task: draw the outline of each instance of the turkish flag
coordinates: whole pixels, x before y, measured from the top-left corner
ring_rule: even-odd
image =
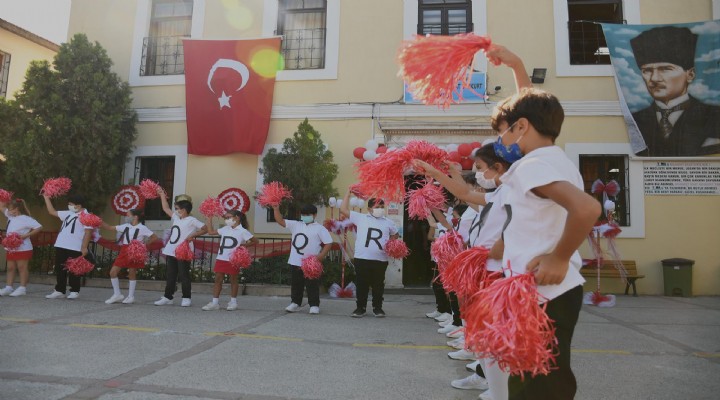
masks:
[[[186,115],[188,138],[188,154],[203,155],[221,155],[237,152],[255,154],[262,154],[268,133],[276,72],[280,63],[280,37],[263,39],[245,40],[183,40],[186,89]]]

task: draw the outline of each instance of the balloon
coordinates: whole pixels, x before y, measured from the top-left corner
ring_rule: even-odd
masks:
[[[470,144],[472,148],[472,149],[479,148],[481,147],[481,143],[476,141],[471,143]]]
[[[366,150],[363,154],[362,159],[366,161],[369,161],[374,159],[377,157],[377,153],[375,151],[371,150]]]
[[[376,149],[376,153],[378,154],[382,154],[387,152],[388,150],[387,146],[383,145],[378,145],[380,146]]]
[[[473,147],[468,143],[463,143],[458,146],[458,152],[461,156],[466,157],[470,155],[473,149]]]
[[[362,160],[363,159],[363,155],[366,150],[364,147],[358,147],[353,150],[353,154],[355,158]]]
[[[458,149],[458,145],[456,144],[449,144],[446,146],[446,150],[448,153],[459,150]]]
[[[437,147],[442,150],[447,152],[447,146],[443,145],[438,145]]]
[[[342,207],[343,201],[342,199],[337,199],[336,204],[336,205],[338,208]]]
[[[475,162],[471,159],[465,157],[460,160],[460,164],[461,164],[463,170],[472,170],[474,163]]]
[[[365,201],[361,198],[357,198],[356,204],[358,205],[356,206],[360,208],[364,207],[365,203]]]
[[[330,197],[328,200],[329,206],[331,207],[335,207],[337,203],[337,199],[334,197]]]
[[[448,158],[450,161],[457,162],[461,162],[461,157],[459,153],[455,151],[448,153]]]
[[[606,211],[611,212],[609,211],[614,211],[616,206],[614,202],[612,200],[608,200],[604,202],[604,207]]]
[[[367,141],[365,145],[366,149],[370,150],[374,150],[373,151],[377,149],[379,145],[378,144],[374,139],[371,139]]]

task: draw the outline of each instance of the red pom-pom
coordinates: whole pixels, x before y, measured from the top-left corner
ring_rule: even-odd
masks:
[[[245,246],[239,246],[231,253],[229,263],[235,268],[239,270],[249,268],[251,265],[253,260],[248,250]]]
[[[378,155],[378,157],[372,160],[356,163],[356,168],[358,175],[359,184],[356,184],[359,191],[368,197],[382,198],[388,201],[398,202],[402,200],[405,195],[405,188],[404,173],[410,169],[413,158],[413,154],[405,149],[399,149]]]
[[[159,197],[158,191],[161,190],[164,192],[164,189],[156,182],[149,179],[145,179],[139,184],[139,189],[143,197],[147,199],[154,199]]]
[[[457,293],[458,297],[466,298],[471,296],[488,284],[499,277],[500,273],[489,273],[485,267],[489,253],[489,250],[483,247],[472,247],[461,252],[443,269],[440,278],[446,291],[451,291]]]
[[[315,256],[310,256],[303,259],[301,267],[303,273],[306,279],[310,279],[311,280],[315,279],[319,279],[322,274],[323,270],[323,266],[320,260]]]
[[[222,217],[226,212],[224,207],[219,200],[219,199],[208,196],[208,198],[202,202],[199,208],[200,212],[207,217],[211,217],[215,216]]]
[[[1,243],[4,248],[9,251],[13,251],[17,249],[21,246],[24,241],[21,237],[17,232],[13,232],[8,234],[3,238]]]
[[[449,157],[446,151],[429,142],[421,140],[412,140],[407,144],[406,148],[413,156],[413,158],[422,160],[442,171],[447,171],[447,167],[445,164]]]
[[[91,213],[85,212],[80,215],[79,219],[81,223],[82,224],[88,227],[97,228],[99,228],[102,224],[102,219],[96,215]]]
[[[401,259],[407,257],[410,253],[409,249],[403,239],[396,238],[398,239],[389,239],[385,245],[385,250],[388,256],[397,259]]]
[[[546,303],[539,305],[537,288],[534,275],[529,273],[497,280],[478,292],[467,301],[462,312],[466,321],[465,342],[467,348],[482,357],[494,358],[501,369],[508,370],[511,374],[524,376],[527,371],[533,376],[549,373],[555,356],[554,351],[557,344],[553,322],[545,313]]]
[[[94,269],[94,264],[89,261],[82,256],[67,259],[65,266],[68,271],[74,275],[81,276],[86,274]]]
[[[142,241],[138,240],[131,240],[126,249],[126,253],[129,260],[133,263],[140,263],[145,264],[147,260],[147,247]]]
[[[352,194],[359,198],[365,200],[369,198],[362,192],[362,185],[361,185],[357,183],[355,184],[350,185],[349,190]]]
[[[43,187],[40,194],[48,197],[53,198],[65,195],[70,190],[72,182],[71,179],[64,177],[57,178],[53,178],[45,180]]]
[[[431,246],[431,255],[435,260],[438,267],[438,271],[442,272],[458,254],[465,250],[465,244],[461,235],[455,231],[449,231],[434,240]]]
[[[404,41],[398,55],[398,61],[400,65],[399,74],[408,85],[409,90],[415,99],[419,100],[426,104],[436,104],[444,108],[448,107],[454,101],[453,94],[457,95],[458,101],[462,101],[462,94],[458,87],[459,82],[463,87],[470,88],[470,69],[475,53],[490,48],[491,42],[489,38],[468,33],[449,36],[439,35],[415,36],[414,40]]]
[[[448,160],[454,162],[458,163],[461,161],[461,157],[460,155],[457,151],[453,151],[449,153],[448,154]]]
[[[187,241],[185,241],[175,248],[175,257],[179,260],[186,261],[190,261],[194,258],[194,254],[190,247],[190,243]]]
[[[440,187],[432,183],[432,181],[427,181],[425,185],[420,188],[409,191],[407,195],[408,209],[408,214],[410,218],[421,219],[427,219],[433,209],[440,209],[446,204],[446,198]]]
[[[7,203],[11,201],[13,194],[13,192],[10,192],[3,189],[0,189],[0,203]]]
[[[285,199],[292,199],[292,192],[280,182],[271,182],[264,185],[257,197],[257,203],[263,207],[278,206]]]

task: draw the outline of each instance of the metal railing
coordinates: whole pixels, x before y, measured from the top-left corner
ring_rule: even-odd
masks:
[[[140,66],[140,76],[176,75],[180,75],[184,74],[184,52],[182,38],[190,38],[186,36],[156,36],[154,37],[145,37],[143,41],[142,56]]]
[[[308,29],[286,30],[280,33],[283,37],[282,46],[281,50],[284,58],[285,68],[287,70],[320,69],[324,68],[325,59],[326,37],[326,28],[316,28],[314,29]]]

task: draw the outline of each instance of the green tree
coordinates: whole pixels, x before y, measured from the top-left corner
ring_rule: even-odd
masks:
[[[109,196],[113,194],[121,182],[122,172],[137,136],[135,125],[137,117],[131,106],[131,92],[129,86],[111,71],[112,61],[98,42],[90,43],[85,34],[76,34],[70,42],[62,45],[51,66],[47,61],[33,61],[27,71],[25,82],[13,101],[0,101],[0,154],[5,155],[5,161],[0,163],[0,181],[3,188],[14,191],[17,195],[37,204],[42,200],[38,194],[45,178],[65,176],[73,180],[73,192],[81,193],[87,198],[87,208],[99,211],[107,205]]]
[[[320,133],[313,128],[306,118],[299,126],[293,137],[285,140],[281,152],[271,148],[263,159],[263,167],[264,183],[279,181],[292,190],[293,200],[287,205],[288,215],[297,218],[299,209],[305,204],[326,205],[328,197],[337,196],[337,191],[333,186],[333,182],[338,174],[338,167],[334,162],[332,152],[328,150],[322,141]]]

